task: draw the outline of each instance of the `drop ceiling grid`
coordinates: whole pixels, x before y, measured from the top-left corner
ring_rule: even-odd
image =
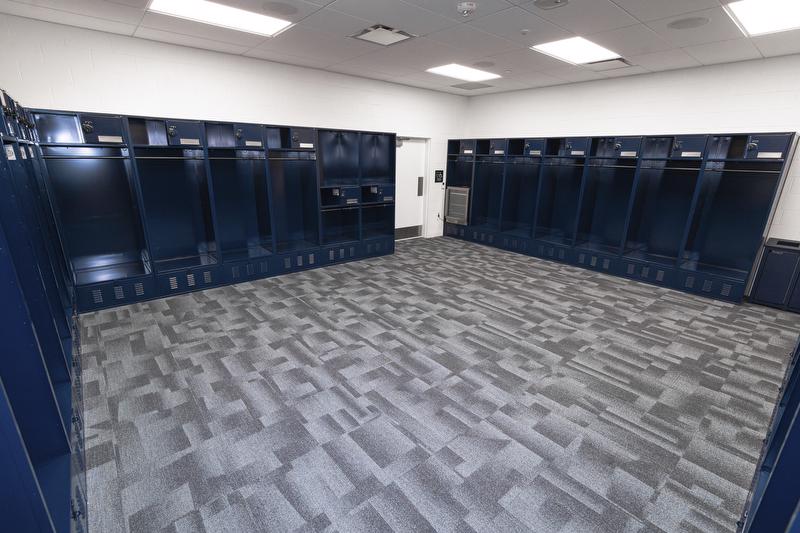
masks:
[[[477,13],[464,19],[456,11],[457,0],[225,0],[215,1],[288,19],[295,25],[276,37],[268,38],[146,12],[150,0],[0,0],[0,12],[136,37],[337,72],[459,94],[474,95],[561,84],[796,53],[800,53],[800,30],[753,38],[744,37],[721,6],[731,0],[570,0],[566,6],[546,11],[535,6],[534,0],[478,0]],[[584,36],[625,56],[634,66],[614,71],[595,72],[588,68],[563,63],[529,50],[530,45],[575,35]],[[450,87],[459,81],[426,73],[425,69],[451,61],[469,65],[484,62],[483,68],[502,75],[490,88],[468,91]],[[383,24],[412,33],[419,37],[389,47],[353,40],[348,36],[374,24]],[[692,16],[708,18],[709,23],[699,28],[683,30],[670,29],[670,22]]]

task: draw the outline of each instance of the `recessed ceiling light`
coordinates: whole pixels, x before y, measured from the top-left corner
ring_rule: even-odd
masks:
[[[153,0],[148,9],[153,12],[244,32],[267,36],[273,36],[293,23],[288,21],[205,0]]]
[[[356,34],[352,35],[352,37],[363,40],[382,45],[387,46],[412,38],[411,34],[382,25],[375,25]]]
[[[620,55],[597,44],[581,37],[574,37],[557,41],[532,46],[531,49],[551,56],[557,59],[574,64],[584,64],[620,58]]]
[[[502,76],[488,72],[453,63],[452,64],[444,65],[427,69],[427,72],[472,82],[476,82],[500,78]]]
[[[723,6],[729,15],[745,35],[754,36],[791,30],[800,29],[800,3],[796,0],[739,0]]]

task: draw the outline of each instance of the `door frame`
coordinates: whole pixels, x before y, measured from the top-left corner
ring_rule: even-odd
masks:
[[[424,164],[423,185],[422,222],[419,236],[410,238],[425,238],[428,224],[428,214],[430,191],[431,186],[428,178],[431,172],[430,165],[431,160],[430,156],[431,142],[430,138],[410,136],[401,135],[397,134],[397,141],[401,141],[424,142]]]

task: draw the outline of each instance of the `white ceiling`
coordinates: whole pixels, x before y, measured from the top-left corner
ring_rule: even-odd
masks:
[[[290,20],[296,24],[272,39],[146,12],[149,0],[0,0],[0,12],[143,38],[315,68],[459,94],[483,94],[789,54],[800,53],[800,30],[746,39],[720,6],[730,0],[569,0],[567,5],[551,10],[540,10],[532,0],[478,0],[477,13],[464,19],[456,10],[457,0],[218,0],[214,1]],[[573,66],[527,49],[532,45],[579,34],[623,55],[633,66],[611,71],[597,72],[588,67]],[[425,72],[427,68],[453,62],[476,66],[502,75],[489,88],[470,91],[450,87],[461,82]],[[378,22],[413,34],[418,37],[387,47],[352,39],[351,35]],[[707,17],[709,23],[696,29],[670,29],[669,22],[688,17]]]

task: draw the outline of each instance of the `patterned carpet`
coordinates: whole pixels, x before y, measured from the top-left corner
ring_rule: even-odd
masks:
[[[390,256],[190,294],[82,316],[90,533],[341,531],[374,533],[386,531],[533,532],[736,531],[781,381],[800,326],[799,316],[752,305],[732,305],[450,239],[401,241]]]

